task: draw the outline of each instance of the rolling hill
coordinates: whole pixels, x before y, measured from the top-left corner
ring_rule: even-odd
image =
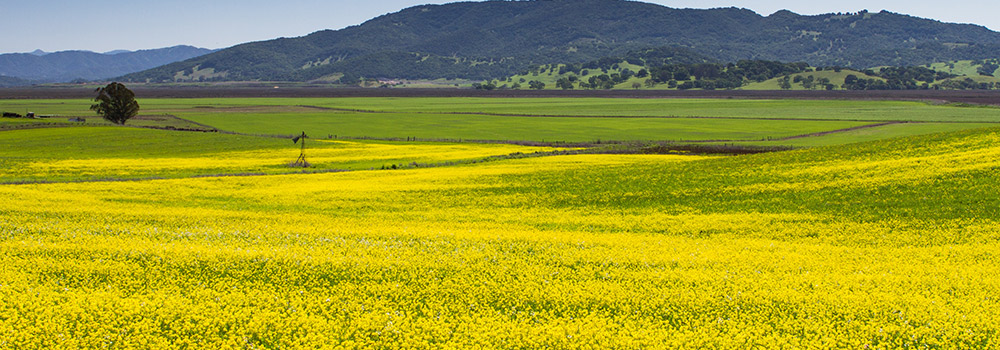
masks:
[[[107,79],[160,66],[213,52],[212,50],[187,46],[177,46],[167,48],[136,51],[118,51],[106,53],[98,53],[86,51],[65,51],[49,53],[38,51],[31,53],[0,54],[0,75],[40,82],[66,82],[77,79],[90,80]]]
[[[684,48],[723,62],[747,59],[805,62],[815,66],[838,66],[864,68],[885,65],[913,65],[954,60],[992,58],[1000,49],[1000,34],[981,26],[947,23],[888,12],[863,12],[804,16],[783,10],[765,17],[747,9],[725,8],[707,10],[670,8],[636,1],[614,0],[551,0],[547,1],[486,1],[417,6],[370,20],[360,25],[337,30],[319,31],[306,36],[242,44],[204,56],[125,76],[124,80],[158,82],[209,80],[357,81],[361,77],[419,79],[452,78],[480,79],[505,77],[531,66],[556,63],[583,62],[643,49],[666,47]]]
[[[947,23],[888,12],[873,13],[865,12],[804,16],[784,10],[765,17],[747,9],[725,8],[707,10],[677,9],[635,1],[613,0],[552,0],[548,1],[489,1],[417,6],[373,19],[363,24],[339,30],[324,30],[305,36],[242,44],[208,55],[125,76],[125,80],[157,82],[201,80],[275,80],[298,81],[318,80],[352,82],[361,77],[418,79],[451,78],[483,79],[504,77],[533,65],[557,63],[582,62],[642,49],[661,47],[685,48],[723,62],[744,59],[759,59],[789,62],[807,62],[815,66],[838,66],[862,68],[884,65],[912,65],[960,59],[990,58],[1000,50],[1000,33],[975,25]]]
[[[0,87],[11,87],[31,85],[31,82],[27,80],[14,77],[11,77],[0,75]]]
[[[812,67],[802,63],[783,63],[774,61],[742,60],[733,63],[675,60],[663,62],[649,56],[631,54],[626,57],[610,57],[580,64],[549,64],[530,68],[514,76],[471,84],[477,89],[491,90],[496,89],[583,89],[606,90],[614,89],[645,90],[704,90],[725,89],[766,90],[993,90],[1000,89],[1000,79],[996,76],[1000,69],[1000,59],[956,61],[905,67],[886,66],[860,70],[841,67]]]

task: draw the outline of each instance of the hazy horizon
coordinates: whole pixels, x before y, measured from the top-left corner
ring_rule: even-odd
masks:
[[[29,2],[13,2],[0,5],[0,12],[14,15],[5,20],[5,33],[0,41],[0,53],[26,53],[38,50],[49,52],[77,50],[99,52],[122,50],[132,51],[186,45],[212,49],[220,49],[247,42],[302,36],[325,29],[339,29],[360,24],[375,17],[418,5],[451,3],[455,1],[392,0],[371,1],[343,0],[334,2],[319,0],[289,0],[281,2],[248,0],[234,6],[215,1],[180,0],[169,2],[148,2],[131,3],[119,0],[96,0],[89,2],[61,0],[41,0]],[[928,3],[916,3],[902,0],[866,1],[849,0],[822,4],[786,0],[748,1],[649,0],[643,1],[675,8],[705,8],[734,7],[747,8],[765,16],[783,9],[806,15],[867,10],[874,12],[884,10],[947,22],[978,24],[994,30],[1000,29],[1000,19],[992,14],[1000,10],[1000,4],[981,0],[959,0],[946,7]],[[109,8],[115,14],[116,22],[101,23]],[[109,33],[115,34],[115,40],[108,40]]]

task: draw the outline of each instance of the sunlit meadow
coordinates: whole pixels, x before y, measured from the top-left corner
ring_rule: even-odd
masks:
[[[0,348],[104,347],[125,348],[664,348],[990,348],[999,347],[1000,239],[1000,130],[986,129],[750,156],[632,155],[567,155],[417,169],[132,181],[0,185]],[[119,154],[112,163],[105,157],[25,163],[4,170],[9,177],[86,171],[115,174],[129,158]],[[370,155],[398,159],[412,157],[410,146],[344,142],[316,154],[316,158],[345,162]],[[442,161],[516,152],[516,145],[501,149],[439,145],[419,154]],[[213,163],[198,153],[189,160],[137,157],[141,171],[186,173],[193,164]],[[253,159],[232,168],[289,161],[289,155],[243,148],[223,159]]]

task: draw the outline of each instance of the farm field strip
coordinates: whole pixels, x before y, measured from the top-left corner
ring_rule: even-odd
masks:
[[[1000,130],[954,132],[851,145],[738,157],[579,155],[522,159],[456,167],[302,175],[160,180],[116,183],[0,185],[0,337],[11,347],[163,347],[180,344],[197,347],[439,347],[668,348],[689,347],[890,348],[913,347],[990,348],[1000,345],[1000,328],[993,311],[1000,307],[1000,178]]]
[[[797,100],[684,99],[647,99],[555,98],[547,99],[435,98],[405,99],[351,98],[312,101],[309,105],[349,109],[400,112],[455,112],[530,115],[602,116],[668,117],[775,118],[878,121],[1000,122],[1000,108],[985,107],[979,108],[967,108],[906,101]]]
[[[937,133],[943,133],[964,130],[998,128],[998,124],[988,123],[916,123],[908,122],[906,123],[892,123],[872,128],[860,128],[852,130],[844,130],[834,133],[779,140],[723,142],[729,144],[760,146],[771,146],[810,147],[842,145],[852,143],[867,142],[916,135],[923,135]]]
[[[502,115],[672,117],[767,118],[880,121],[979,122],[1000,122],[1000,107],[959,107],[911,101],[806,100],[685,99],[564,98],[202,98],[198,99],[139,99],[145,111],[151,113],[202,110],[224,111],[228,109],[271,106],[283,108],[293,112],[306,106],[349,110],[403,113],[488,113]],[[66,115],[94,115],[88,109],[91,102],[87,100],[0,100],[0,109],[14,111],[37,109],[47,114]]]
[[[865,125],[869,123],[837,121],[786,121],[778,125],[770,121],[748,120],[642,118],[638,119],[539,117],[506,117],[446,114],[403,114],[325,113],[257,114],[187,113],[184,118],[221,129],[251,134],[294,134],[303,130],[312,135],[343,137],[370,137],[469,140],[587,142],[615,140],[762,140]]]
[[[659,103],[674,106],[694,105],[700,108],[715,104],[749,107],[752,112],[754,108],[770,108],[775,104],[783,104],[785,109],[794,109],[797,114],[753,115],[700,114],[696,117],[673,117],[613,116],[605,119],[595,114],[586,118],[577,115],[547,116],[543,113],[527,114],[509,114],[524,105],[502,110],[498,107],[491,112],[474,112],[479,114],[465,115],[453,111],[451,115],[433,114],[437,111],[459,108],[468,101],[464,99],[439,99],[434,103],[413,99],[385,102],[381,105],[332,106],[318,103],[335,100],[296,100],[297,102],[342,109],[325,114],[304,110],[289,117],[278,108],[257,107],[254,114],[242,115],[238,118],[228,118],[226,113],[188,114],[193,119],[208,124],[255,133],[271,130],[276,118],[291,118],[295,124],[332,136],[357,135],[390,137],[451,138],[464,134],[466,139],[528,139],[538,141],[578,141],[642,139],[651,140],[754,143],[765,145],[807,146],[850,143],[875,139],[884,123],[904,122],[892,116],[891,108],[913,108],[908,112],[915,112],[925,108],[940,113],[964,113],[969,110],[981,110],[994,113],[993,122],[1000,121],[994,108],[967,108],[934,106],[918,102],[868,101],[784,101],[674,100]],[[868,119],[867,124],[837,124],[837,115],[824,120],[808,114],[832,104],[854,113],[850,118]],[[951,121],[932,123],[943,126],[941,131],[989,127],[992,123],[973,123],[941,114],[937,119]],[[884,138],[933,132],[934,127],[894,128]],[[424,109],[408,114],[393,112],[393,105],[402,104],[428,104]],[[513,130],[503,126],[493,126],[501,116],[503,123],[528,126],[530,130]],[[559,105],[561,114],[571,112],[583,107]],[[480,107],[485,101],[498,99],[472,99],[481,110],[489,110],[491,105]],[[860,134],[853,129],[878,125],[878,128]],[[377,99],[339,99],[335,102],[370,101]],[[295,132],[287,123],[282,130],[288,134]],[[627,109],[634,100],[618,104]],[[565,104],[578,101],[561,99],[555,101]],[[595,99],[589,103],[601,102],[610,103],[607,99]],[[501,99],[501,103],[508,102],[516,105],[521,102]],[[928,123],[908,119],[905,123]],[[367,111],[351,111],[367,107]],[[831,136],[818,139],[811,136]],[[384,108],[380,112],[372,108]],[[562,124],[574,124],[570,128]],[[588,131],[588,125],[596,128]],[[845,132],[847,136],[835,135]]]
[[[161,119],[135,122],[170,125],[179,128],[202,128],[185,121],[191,121],[229,131],[247,134],[294,135],[304,131],[315,137],[408,139],[464,141],[471,140],[557,142],[589,142],[617,140],[724,142],[805,147],[848,143],[934,132],[936,127],[887,125],[856,133],[853,128],[886,122],[931,123],[942,126],[941,131],[969,129],[1000,122],[1000,109],[966,107],[899,101],[814,100],[652,99],[594,98],[205,98],[201,99],[139,99],[146,118]],[[91,114],[88,100],[2,100],[0,109],[16,111],[35,109],[44,114],[87,116]],[[838,131],[819,137],[790,138]]]
[[[752,116],[699,114],[682,116],[662,114],[619,115],[611,113],[603,114],[551,114],[504,112],[470,112],[448,111],[412,111],[402,112],[391,110],[374,110],[328,107],[309,105],[284,106],[278,105],[256,105],[237,107],[219,107],[195,106],[191,110],[175,109],[158,110],[182,113],[192,111],[207,113],[221,113],[284,114],[304,112],[309,113],[325,112],[335,114],[385,114],[398,115],[402,114],[411,115],[451,115],[505,117],[576,118],[650,119],[713,119],[736,120],[781,121],[843,121],[875,123],[880,122],[897,122],[920,123],[933,122],[946,123],[978,123],[972,121],[933,121],[895,120],[879,117],[875,112],[866,118],[850,119],[834,117],[827,118],[817,117],[773,116]],[[980,121],[979,123],[991,123],[1000,124],[1000,121]],[[800,115],[808,114],[804,107]],[[992,108],[990,107],[976,107],[980,108]]]
[[[296,173],[304,170],[287,166],[299,156],[299,147],[284,139],[126,128],[77,127],[0,132],[0,144],[17,145],[0,149],[0,183],[79,181],[186,177],[194,176]],[[558,151],[559,148],[522,146],[501,144],[391,143],[372,141],[344,141],[310,140],[306,155],[312,167],[305,171],[357,170],[393,166],[405,167],[411,164],[463,163],[490,157]]]

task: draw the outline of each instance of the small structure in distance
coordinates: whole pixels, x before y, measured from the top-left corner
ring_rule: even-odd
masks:
[[[304,131],[300,135],[293,138],[293,143],[297,143],[301,142],[300,154],[296,161],[288,165],[294,167],[299,167],[306,168],[311,166],[311,164],[307,162],[304,152],[305,148],[305,141],[308,137]]]

